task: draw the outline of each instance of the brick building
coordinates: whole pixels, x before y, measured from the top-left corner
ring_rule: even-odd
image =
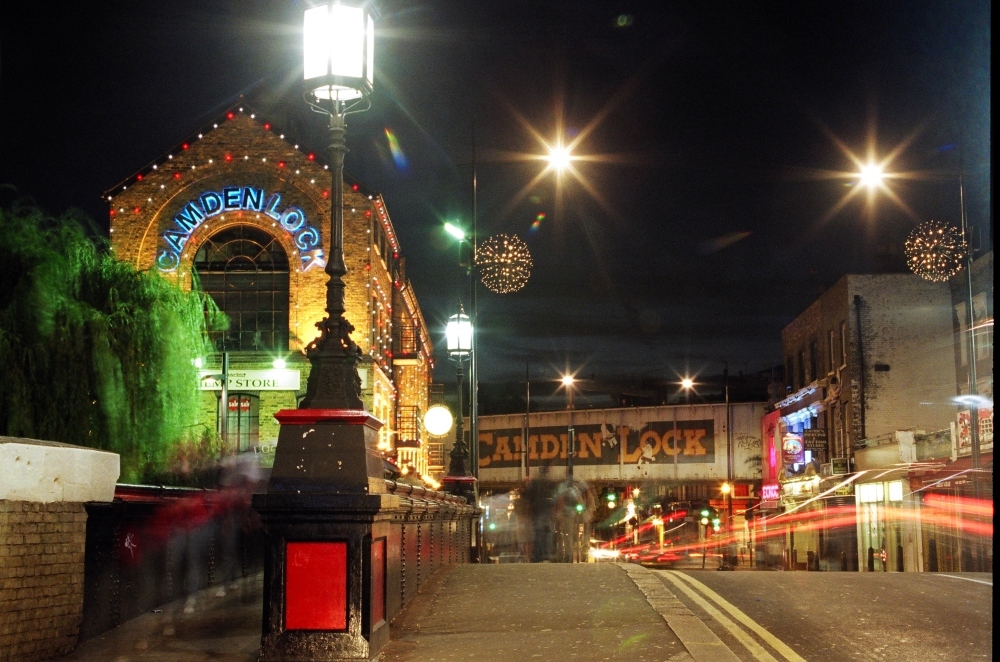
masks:
[[[279,433],[274,411],[295,407],[305,392],[310,365],[303,350],[318,334],[317,323],[325,317],[327,275],[324,270],[330,239],[330,176],[322,154],[310,154],[246,106],[237,105],[105,194],[110,207],[112,248],[118,256],[142,269],[154,269],[188,289],[198,284],[231,319],[230,329],[213,337],[215,355],[202,358],[203,426],[218,431],[225,411],[228,443],[233,450],[261,453],[266,466]],[[380,195],[345,177],[344,196],[344,253],[346,265],[346,317],[355,328],[352,337],[364,354],[359,368],[364,406],[383,422],[379,447],[422,475],[442,470],[442,458],[428,456],[422,420],[427,404],[433,364],[432,345],[416,295],[405,273],[405,264],[386,204]],[[221,353],[229,356],[228,403],[221,403]]]
[[[774,492],[785,511],[831,516],[840,508],[850,513],[855,505],[854,484],[846,479],[855,467],[856,453],[894,439],[899,430],[933,432],[948,428],[955,415],[955,359],[951,297],[947,283],[931,283],[912,274],[846,275],[782,330],[782,346],[789,394],[775,405],[774,423],[764,441],[770,465],[764,473],[778,484]],[[896,549],[898,530],[862,527],[860,513],[857,527],[815,528],[808,521],[788,526],[784,543],[785,562],[816,569],[858,568],[858,546],[867,549],[876,537],[875,549]]]

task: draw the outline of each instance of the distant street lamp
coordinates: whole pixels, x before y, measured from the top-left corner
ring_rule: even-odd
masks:
[[[732,493],[733,487],[734,459],[732,451],[731,416],[731,408],[728,383],[728,371],[725,371],[724,384],[724,397],[726,416],[726,448],[727,470],[727,480],[722,487],[722,492],[727,501],[727,529],[732,531],[733,513]],[[684,377],[681,381],[681,386],[688,394],[696,385],[692,378]]]
[[[471,443],[470,444],[470,459],[472,476],[478,477],[479,448],[478,439],[478,355],[477,338],[472,336],[469,352],[469,406],[470,412],[469,421]],[[454,223],[448,222],[444,224],[445,231],[458,242],[459,254],[459,266],[463,267],[462,256],[462,243],[469,243],[469,260],[467,265],[470,287],[471,316],[469,320],[472,326],[477,325],[477,298],[475,274],[476,239],[475,234],[475,220],[474,218],[472,233],[468,234],[462,227]],[[473,178],[474,198],[475,198],[476,179],[474,174]],[[463,414],[459,408],[459,419]]]
[[[958,177],[959,208],[961,240],[965,247],[962,258],[964,275],[963,294],[965,301],[965,321],[967,325],[967,331],[964,338],[959,342],[965,342],[968,359],[968,404],[970,412],[970,433],[973,495],[977,500],[982,498],[981,475],[982,471],[978,398],[977,351],[975,333],[976,325],[973,304],[972,254],[966,210],[964,188],[964,177],[961,171]],[[867,166],[858,173],[859,180],[863,183],[873,178],[869,171],[872,166]],[[885,176],[879,168],[878,172],[879,178],[877,184],[881,184],[882,180]]]
[[[561,382],[566,391],[567,397],[567,410],[569,410],[568,436],[567,459],[567,481],[573,481],[573,460],[575,452],[575,430],[573,422],[574,396],[574,388],[575,380],[572,375],[566,374],[561,378]]]
[[[463,307],[459,303],[459,312],[449,317],[446,329],[446,343],[448,353],[456,363],[457,387],[457,408],[455,444],[450,454],[449,474],[442,479],[451,492],[464,496],[474,505],[476,504],[476,480],[470,471],[470,453],[464,438],[463,419],[463,404],[462,393],[463,389],[464,361],[469,358],[472,351],[474,330],[470,318],[465,313]]]

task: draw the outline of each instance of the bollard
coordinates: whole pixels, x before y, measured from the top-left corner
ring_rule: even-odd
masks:
[[[277,412],[281,429],[268,491],[252,497],[266,536],[264,608],[260,661],[267,662],[298,660],[353,661],[378,659],[389,638],[389,623],[436,568],[452,562],[468,562],[468,541],[461,532],[468,530],[479,512],[462,497],[384,479],[383,461],[376,451],[377,433],[381,423],[363,411],[302,409]]]
[[[281,426],[268,492],[254,495],[253,504],[260,516],[266,537],[264,609],[260,660],[373,660],[388,642],[389,633],[386,615],[386,567],[389,554],[398,554],[399,542],[391,539],[391,513],[399,498],[386,492],[382,462],[376,451],[377,433],[382,423],[362,410],[282,410],[275,415]]]

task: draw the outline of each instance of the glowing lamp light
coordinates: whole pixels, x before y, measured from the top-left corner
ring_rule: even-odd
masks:
[[[463,241],[466,239],[466,235],[464,231],[459,227],[447,221],[444,226],[445,231],[453,237],[459,241]]]
[[[450,355],[460,357],[469,355],[471,351],[473,328],[469,317],[462,310],[454,315],[450,316],[446,328],[446,334],[447,350]]]
[[[564,386],[569,387],[575,383],[575,378],[571,375],[566,375],[562,377],[561,381]]]
[[[572,159],[570,150],[566,147],[560,145],[551,148],[549,153],[548,160],[551,168],[557,171],[562,171],[568,168]]]
[[[858,174],[859,183],[871,189],[881,185],[884,179],[884,175],[882,167],[878,165],[869,163],[861,168]]]
[[[451,431],[454,421],[452,414],[448,408],[442,405],[434,405],[427,410],[424,416],[424,425],[428,433],[433,436],[443,436],[447,434]]]
[[[721,490],[722,494],[727,495],[732,491],[732,489],[731,485],[727,482],[721,486]]]
[[[303,75],[306,88],[318,99],[341,101],[360,98],[372,92],[374,63],[374,24],[372,16],[365,7],[355,7],[344,4],[330,2],[305,10],[303,21]]]
[[[272,365],[275,369],[282,370],[286,368],[286,362],[283,358],[279,358],[274,360]]]
[[[620,554],[618,550],[594,548],[590,548],[588,552],[589,556],[595,559],[607,559],[618,558]]]
[[[681,381],[681,387],[686,390],[693,388],[694,384],[694,380],[689,377],[684,377]]]

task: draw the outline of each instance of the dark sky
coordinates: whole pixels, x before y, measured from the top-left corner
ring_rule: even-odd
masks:
[[[780,329],[841,275],[884,268],[901,254],[903,238],[920,220],[958,222],[958,173],[964,168],[969,221],[979,232],[979,244],[991,248],[990,93],[990,3],[919,0],[764,3],[394,0],[379,4],[375,94],[370,112],[349,117],[347,171],[385,195],[425,315],[436,332],[457,302],[462,275],[440,224],[447,219],[471,220],[474,134],[480,239],[498,232],[515,233],[528,242],[536,266],[524,291],[501,296],[478,290],[482,381],[522,375],[528,359],[538,374],[569,368],[589,374],[670,378],[684,372],[767,368],[780,362]],[[106,209],[99,195],[183,139],[245,93],[260,107],[299,126],[303,142],[322,150],[322,120],[299,105],[301,2],[182,0],[155,3],[134,1],[6,6],[0,32],[0,183],[10,183],[54,215],[76,205],[106,225]],[[890,169],[921,175],[890,184],[908,211],[881,194],[872,210],[859,195],[832,214],[851,182],[817,175],[856,169],[835,141],[864,158],[872,138],[880,158],[905,143]],[[509,157],[544,151],[525,125],[554,141],[561,116],[566,139],[584,135],[574,153],[604,157],[575,163],[584,184],[566,176],[560,206],[552,173],[524,192],[544,164]],[[386,129],[396,136],[406,162],[392,159]]]

